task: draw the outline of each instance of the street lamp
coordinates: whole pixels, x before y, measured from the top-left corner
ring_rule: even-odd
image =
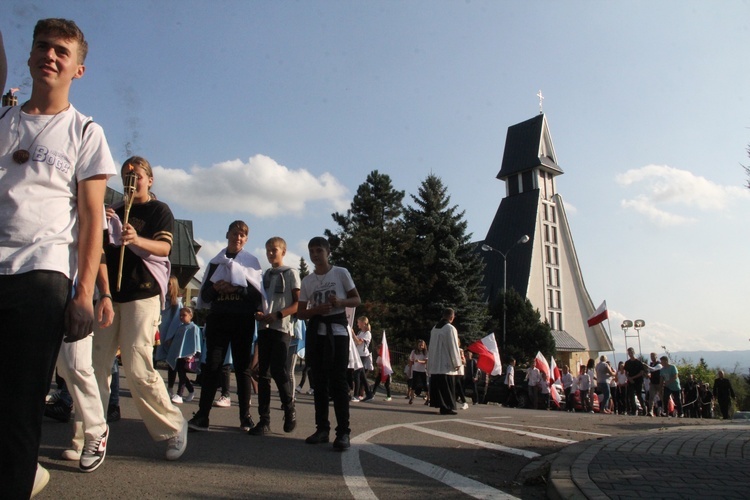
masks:
[[[510,246],[504,253],[487,244],[481,245],[481,250],[485,252],[495,252],[501,255],[503,259],[503,279],[504,277],[503,286],[503,335],[502,344],[503,354],[505,354],[506,340],[506,296],[507,274],[507,256],[510,251],[515,245],[527,243],[530,239],[528,235],[524,235]]]

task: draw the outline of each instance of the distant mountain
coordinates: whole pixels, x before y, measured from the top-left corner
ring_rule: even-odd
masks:
[[[737,364],[739,367],[738,372],[743,375],[747,375],[750,368],[750,350],[742,351],[692,351],[674,352],[670,353],[672,359],[678,363],[683,359],[689,363],[697,364],[702,357],[710,368],[720,368],[729,372],[733,372]]]

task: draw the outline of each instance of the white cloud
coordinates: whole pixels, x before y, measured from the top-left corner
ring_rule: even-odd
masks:
[[[666,207],[695,209],[705,212],[716,212],[724,210],[734,201],[750,199],[750,191],[741,186],[723,186],[688,171],[662,165],[648,165],[638,169],[632,169],[615,177],[617,183],[624,187],[639,185],[644,192],[631,199],[622,200],[621,206],[635,211],[645,216],[658,225],[665,226],[684,225],[695,221],[696,219],[669,211]]]
[[[349,207],[348,190],[331,174],[325,173],[317,177],[303,169],[291,170],[265,155],[254,155],[246,163],[238,159],[217,163],[208,168],[196,166],[188,170],[167,168],[158,165],[154,169],[156,182],[153,189],[159,198],[168,202],[172,206],[181,206],[187,209],[202,212],[248,214],[258,217],[273,217],[281,215],[299,215],[304,213],[309,203],[321,201],[327,202],[337,211],[343,211]]]

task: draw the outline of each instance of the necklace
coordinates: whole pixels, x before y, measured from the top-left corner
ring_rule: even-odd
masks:
[[[13,160],[18,164],[23,164],[29,160],[30,156],[29,150],[44,131],[55,119],[59,115],[70,108],[70,102],[68,105],[53,115],[36,135],[29,145],[27,149],[22,149],[21,146],[20,130],[23,111],[23,104],[19,111],[19,115],[17,127],[17,139],[19,147],[12,155]]]
[[[333,266],[329,267],[325,274],[322,275],[322,276],[316,273],[313,273],[316,279],[319,284],[323,282],[324,278],[325,279],[332,268],[332,267]]]

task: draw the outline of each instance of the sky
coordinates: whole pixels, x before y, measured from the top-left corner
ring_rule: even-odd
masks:
[[[90,44],[84,77],[72,85],[72,104],[103,126],[117,164],[135,153],[154,164],[156,196],[169,204],[177,218],[193,220],[200,261],[205,263],[224,246],[227,225],[239,218],[251,227],[247,248],[265,262],[264,243],[270,236],[283,236],[288,244],[287,264],[297,265],[309,239],[335,227],[330,214],[346,211],[357,188],[374,169],[391,177],[395,189],[405,191],[407,203],[430,173],[440,177],[476,241],[484,238],[506,189],[498,179],[507,127],[538,115],[541,101],[561,169],[556,188],[563,197],[586,286],[596,306],[606,299],[615,349],[624,351],[623,319],[646,321],[639,334],[643,351],[750,350],[748,326],[750,191],[743,165],[750,165],[750,64],[750,2],[730,0],[717,4],[706,1],[618,2],[484,1],[130,1],[126,2],[9,0],[0,21],[9,64],[8,87],[20,87],[19,102],[25,102],[31,89],[26,63],[35,21],[46,16],[75,19]],[[109,184],[121,191],[119,178]]]

